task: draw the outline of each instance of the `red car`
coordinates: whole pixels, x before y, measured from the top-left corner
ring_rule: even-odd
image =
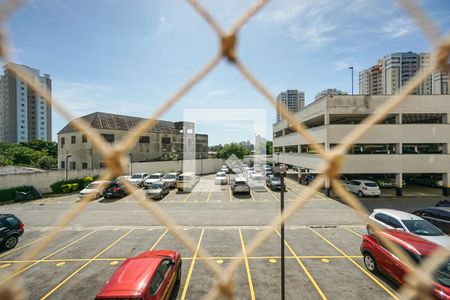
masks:
[[[360,249],[363,256],[365,266],[372,273],[382,272],[401,284],[404,284],[404,277],[408,272],[408,267],[393,254],[384,247],[381,241],[371,234],[369,235],[364,235]],[[398,230],[385,230],[378,232],[396,244],[418,264],[425,258],[441,247],[441,246],[410,233]],[[450,261],[446,261],[433,275],[433,296],[438,299],[450,299]]]
[[[135,257],[127,259],[114,273],[105,285],[100,290],[95,299],[134,299],[145,300],[168,299],[176,283],[179,283],[181,279],[181,257],[179,252],[170,250],[158,250],[145,252]]]

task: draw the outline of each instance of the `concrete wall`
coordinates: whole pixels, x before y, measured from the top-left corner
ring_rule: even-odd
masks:
[[[65,179],[65,170],[52,170],[44,173],[20,174],[0,175],[0,189],[5,189],[27,185],[31,185],[45,193],[51,192],[50,185],[58,181]],[[173,171],[177,171],[182,169],[183,161],[165,161],[161,162],[132,163],[132,173],[141,172],[146,172],[150,173],[161,172],[165,173]],[[224,163],[222,159],[206,159],[202,160],[196,160],[191,162],[197,174],[208,174],[218,172]],[[85,170],[68,170],[68,179],[83,178],[81,177],[97,175],[102,174],[102,169],[96,169],[92,170],[89,169]]]

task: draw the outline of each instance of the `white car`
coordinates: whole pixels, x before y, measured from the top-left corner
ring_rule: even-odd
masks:
[[[148,173],[134,173],[129,180],[131,183],[139,187],[142,187],[143,183],[148,176]]]
[[[170,188],[174,188],[176,187],[176,183],[178,175],[178,173],[168,173],[166,174],[165,174],[162,180],[164,182],[168,182]]]
[[[82,190],[80,191],[79,195],[80,197],[84,197],[91,193],[95,194],[93,199],[97,199],[101,197],[108,186],[110,182],[108,181],[95,181],[93,182],[92,182]]]
[[[228,183],[227,176],[225,172],[217,172],[215,178],[215,182],[216,186],[218,183],[219,185],[226,184]]]
[[[373,181],[367,180],[348,180],[350,181],[346,181],[345,186],[347,190],[353,193],[358,195],[359,197],[368,196],[378,196],[382,193],[377,183]]]
[[[224,165],[224,166],[221,167],[221,171],[220,172],[228,173],[229,172],[229,168],[228,167]]]
[[[258,191],[256,190],[262,191],[266,191],[266,179],[263,175],[254,173],[256,174],[254,174],[251,176],[250,185],[253,190]]]
[[[162,180],[164,176],[164,174],[162,173],[154,173],[152,174],[144,180],[144,186],[147,188],[153,184],[154,183]]]
[[[425,239],[450,249],[450,237],[448,236],[438,228],[424,219],[418,216],[405,212],[392,209],[374,209],[373,213],[369,217],[367,228],[368,232],[370,233],[374,231],[374,227],[378,227],[381,229],[398,229],[418,235]]]

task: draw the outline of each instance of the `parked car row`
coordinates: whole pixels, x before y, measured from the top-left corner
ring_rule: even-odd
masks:
[[[382,273],[388,276],[400,284],[405,284],[405,277],[410,270],[408,266],[401,260],[385,245],[385,241],[381,238],[387,239],[396,245],[418,265],[425,259],[441,248],[445,248],[450,249],[450,237],[442,230],[445,226],[434,226],[440,224],[424,218],[429,215],[425,212],[430,212],[434,210],[438,217],[440,213],[450,212],[450,209],[446,207],[436,207],[432,208],[427,208],[416,211],[411,214],[406,212],[390,209],[375,209],[369,217],[367,228],[368,234],[364,235],[362,241],[360,248],[366,268],[373,273]],[[450,260],[447,259],[434,273],[432,277],[433,281],[432,294],[438,299],[450,299]],[[377,231],[374,228],[381,229]],[[438,205],[442,205],[441,201]]]

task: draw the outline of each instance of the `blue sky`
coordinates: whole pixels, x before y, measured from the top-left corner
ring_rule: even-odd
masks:
[[[179,0],[63,0],[29,1],[7,21],[13,61],[40,69],[42,73],[49,73],[53,81],[53,95],[62,102],[78,117],[96,111],[147,117],[169,97],[217,52],[218,40],[214,33],[186,1]],[[238,54],[254,75],[266,85],[274,96],[285,89],[297,89],[305,91],[307,104],[313,100],[316,93],[327,88],[336,88],[351,92],[350,65],[355,67],[355,92],[358,92],[357,72],[372,65],[385,54],[400,51],[430,52],[430,45],[407,15],[392,0],[301,0],[272,0],[239,33]],[[233,67],[224,61],[164,116],[165,120],[182,120],[184,109],[208,108],[225,109],[266,109],[267,131],[257,133],[271,137],[271,125],[275,119],[275,110],[242,77]],[[251,123],[219,120],[216,124],[199,121],[197,131],[210,134],[209,145],[252,139],[254,133]],[[254,1],[234,0],[202,0],[201,2],[222,25],[228,27]],[[422,0],[421,4],[427,14],[435,20],[441,33],[450,33],[450,0]],[[54,111],[53,136],[68,122]]]

